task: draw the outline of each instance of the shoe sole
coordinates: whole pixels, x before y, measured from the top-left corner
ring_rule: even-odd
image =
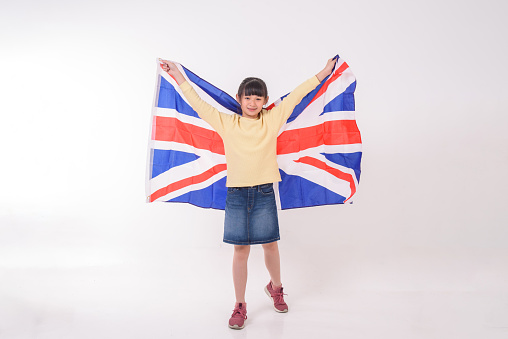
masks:
[[[266,286],[265,285],[264,290],[267,295],[272,301],[274,310],[279,313],[287,313],[288,311],[288,309],[282,310],[282,311],[277,309],[275,306],[275,302],[271,296],[271,295]]]
[[[229,328],[237,330],[243,329],[245,326],[245,324],[241,326],[241,327],[237,325],[233,325],[232,327],[232,325],[228,325],[229,327]]]

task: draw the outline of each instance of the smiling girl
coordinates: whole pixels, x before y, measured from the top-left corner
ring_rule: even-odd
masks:
[[[247,78],[240,84],[236,98],[241,108],[241,115],[222,113],[201,99],[175,65],[163,59],[161,66],[178,84],[191,106],[203,120],[210,124],[221,137],[224,143],[227,166],[227,192],[225,212],[224,235],[223,241],[234,245],[233,266],[233,278],[236,300],[235,308],[229,322],[229,327],[235,329],[243,329],[247,318],[245,295],[247,276],[247,263],[251,245],[261,244],[263,248],[265,263],[271,279],[264,289],[266,294],[272,299],[275,311],[283,313],[288,311],[288,307],[284,300],[280,271],[280,258],[277,240],[280,240],[276,202],[272,183],[281,181],[277,160],[276,150],[277,136],[279,131],[291,114],[295,106],[311,91],[332,72],[336,59],[329,59],[322,70],[292,91],[279,105],[270,110],[262,108],[268,101],[267,87],[263,80],[256,78]]]

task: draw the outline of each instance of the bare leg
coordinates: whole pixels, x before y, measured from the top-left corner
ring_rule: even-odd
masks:
[[[236,301],[238,303],[245,303],[245,294],[247,279],[247,263],[250,251],[250,245],[234,245],[233,268],[233,279],[235,291]]]
[[[269,272],[273,287],[277,287],[281,286],[280,262],[280,260],[278,245],[277,241],[265,244],[262,245],[264,252],[265,264]]]

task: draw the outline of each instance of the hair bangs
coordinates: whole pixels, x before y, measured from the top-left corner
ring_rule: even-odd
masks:
[[[255,81],[248,83],[245,87],[243,93],[244,96],[249,96],[253,95],[261,97],[266,97],[266,93],[264,89],[260,83],[258,82],[253,82]]]
[[[239,97],[245,96],[249,96],[253,95],[266,98],[268,96],[266,84],[265,85],[264,81],[258,78],[246,78],[240,85],[238,92]]]

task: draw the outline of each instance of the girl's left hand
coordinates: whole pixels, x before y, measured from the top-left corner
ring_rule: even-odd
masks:
[[[332,73],[334,67],[337,60],[335,57],[328,60],[326,65],[323,70],[319,72],[316,76],[320,82]]]

